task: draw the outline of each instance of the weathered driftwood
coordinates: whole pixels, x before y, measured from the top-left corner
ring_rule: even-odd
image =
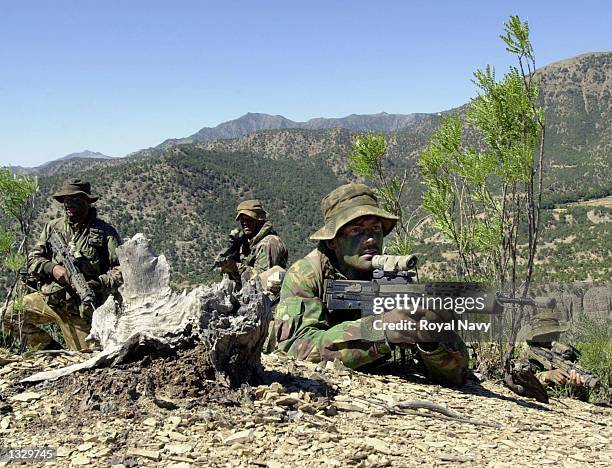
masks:
[[[97,367],[112,366],[132,360],[136,356],[154,351],[167,352],[178,348],[199,344],[209,348],[211,363],[219,380],[229,385],[238,385],[249,380],[261,370],[260,356],[271,318],[270,304],[257,281],[246,282],[240,294],[234,292],[235,283],[226,278],[210,287],[199,287],[181,294],[173,292],[169,286],[170,268],[164,255],[156,256],[152,250],[148,239],[141,234],[137,234],[117,250],[125,283],[119,290],[122,300],[120,305],[111,297],[93,313],[91,336],[100,343],[103,350],[87,361],[62,368],[38,373],[26,378],[21,382],[37,382],[45,380],[54,380],[77,371]]]

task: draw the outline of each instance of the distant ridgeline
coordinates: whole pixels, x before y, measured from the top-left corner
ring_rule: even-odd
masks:
[[[206,271],[234,225],[234,208],[240,200],[256,197],[262,199],[278,231],[289,247],[291,263],[298,259],[315,246],[307,237],[321,225],[320,201],[323,196],[340,184],[355,180],[345,166],[355,130],[340,128],[285,128],[261,130],[224,139],[184,142],[188,139],[168,140],[156,148],[141,151],[121,159],[72,159],[50,163],[33,171],[39,176],[41,188],[39,210],[34,231],[37,236],[43,222],[60,214],[60,205],[50,202],[50,195],[67,177],[80,177],[91,181],[93,190],[101,197],[97,204],[101,217],[115,225],[124,238],[142,232],[152,239],[154,248],[167,256],[173,268],[173,284],[191,284],[214,279]],[[611,194],[612,129],[612,52],[584,55],[539,69],[547,122],[547,168],[545,202],[549,208],[543,215],[544,228],[537,275],[540,282],[602,281],[609,278],[612,271],[610,247],[612,243],[612,205],[609,200],[594,201],[590,205],[570,203],[587,198],[602,198]],[[402,122],[403,128],[388,133],[389,151],[388,170],[399,173],[408,170],[410,177],[405,196],[405,204],[412,209],[419,205],[422,188],[417,167],[418,153],[425,148],[440,122],[440,115],[420,115]],[[415,247],[429,276],[443,278],[453,254],[430,227],[426,227]],[[257,129],[257,119],[249,114],[251,128]],[[234,125],[235,132],[244,131],[244,126]]]

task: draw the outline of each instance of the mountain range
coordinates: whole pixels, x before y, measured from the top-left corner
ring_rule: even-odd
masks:
[[[342,118],[314,118],[304,122],[296,122],[279,115],[271,115],[263,113],[248,113],[236,119],[221,123],[215,127],[205,127],[188,137],[167,139],[155,147],[140,150],[130,153],[126,157],[145,157],[180,144],[199,143],[223,139],[232,139],[263,130],[292,129],[307,129],[314,130],[340,128],[355,131],[380,131],[386,133],[405,128],[429,116],[429,114],[390,114],[383,112],[378,114],[364,115],[353,114]],[[61,157],[32,168],[18,166],[14,166],[13,170],[18,173],[38,173],[42,171],[56,170],[57,165],[69,160],[85,159],[96,160],[115,159],[102,153],[86,150]]]
[[[301,129],[316,130],[336,128],[341,128],[356,131],[381,131],[385,133],[402,129],[414,123],[428,114],[390,114],[383,112],[377,114],[363,115],[352,114],[342,118],[314,118],[304,122],[296,122],[279,115],[272,115],[261,113],[248,113],[236,119],[222,123],[213,128],[207,127],[201,129],[189,137],[183,138],[166,140],[155,148],[165,149],[177,144],[194,143],[200,143],[213,140],[236,138],[254,132],[262,130],[285,129]]]
[[[91,161],[117,159],[102,153],[88,150],[84,150],[84,151],[72,153],[47,162],[35,167],[12,166],[11,168],[14,173],[21,174],[30,174],[35,175],[52,173],[58,170],[66,170],[73,166],[76,161],[86,160]]]
[[[558,150],[576,155],[586,151],[595,152],[612,145],[612,132],[604,131],[612,126],[612,117],[609,106],[612,89],[609,70],[612,65],[612,52],[596,52],[582,55],[548,65],[537,72],[542,87],[541,103],[547,110],[548,143]],[[314,118],[304,122],[293,121],[283,116],[260,113],[248,113],[236,119],[221,123],[215,127],[205,127],[190,136],[177,138],[168,138],[155,147],[131,152],[127,157],[138,157],[147,156],[180,144],[201,143],[218,140],[234,139],[263,130],[302,129],[310,130],[343,129],[359,132],[368,131],[395,132],[425,122],[425,127],[439,124],[439,116],[450,111],[436,113],[389,114],[385,112],[361,115],[354,114],[341,118]],[[44,164],[36,169],[61,161],[73,159],[112,159],[102,153],[86,150],[67,155]],[[467,108],[467,104],[454,111],[462,112]],[[31,168],[18,168],[28,172]]]
[[[113,157],[97,152],[92,151],[88,150],[83,151],[69,154],[57,159],[56,161],[63,161],[73,159],[113,159]]]
[[[101,216],[116,225],[124,237],[143,232],[152,239],[155,249],[166,254],[175,270],[174,281],[184,284],[196,283],[210,277],[206,270],[234,224],[233,211],[239,201],[248,198],[260,198],[271,214],[279,232],[290,248],[290,261],[296,260],[315,245],[307,237],[321,224],[320,199],[341,183],[357,180],[347,168],[347,156],[356,132],[368,129],[385,131],[389,147],[386,170],[394,173],[409,172],[405,201],[409,213],[420,204],[422,186],[417,166],[418,154],[427,146],[441,119],[439,114],[383,115],[351,116],[341,120],[348,128],[267,128],[293,122],[283,117],[249,114],[211,129],[202,129],[197,141],[167,140],[157,147],[134,153],[125,158],[74,158],[54,162],[38,172],[41,189],[35,228],[60,213],[59,205],[49,202],[49,195],[69,176],[77,176],[92,181],[94,191],[100,195],[99,205]],[[612,52],[583,55],[538,69],[547,126],[545,201],[550,208],[545,215],[544,240],[547,256],[541,259],[541,274],[559,281],[568,281],[609,277],[612,239],[609,227],[612,211],[605,203],[596,208],[574,207],[573,201],[612,195],[609,173],[612,166],[612,96]],[[445,247],[430,234],[415,241],[415,247],[440,272],[445,263]],[[297,125],[337,125],[336,119],[314,119]],[[242,132],[241,136],[207,139],[219,126],[226,136]],[[464,113],[469,103],[456,111]]]

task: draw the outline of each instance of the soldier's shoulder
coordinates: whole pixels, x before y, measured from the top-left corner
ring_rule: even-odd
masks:
[[[322,288],[321,275],[316,263],[311,256],[312,253],[298,260],[289,267],[283,281],[281,293],[281,301],[286,298],[292,296],[309,297],[313,297],[318,295]]]
[[[65,221],[64,217],[61,217],[53,219],[46,223],[45,228],[48,229],[56,229],[61,228],[65,225]]]
[[[304,277],[315,276],[320,276],[322,269],[323,263],[320,257],[320,253],[316,248],[308,254],[291,265],[287,271],[287,274],[291,274]]]
[[[91,225],[92,228],[98,229],[104,231],[108,235],[119,238],[118,231],[108,222],[101,218],[96,216],[94,220]]]
[[[260,241],[260,245],[280,245],[284,246],[285,245],[281,238],[276,234],[268,234]]]

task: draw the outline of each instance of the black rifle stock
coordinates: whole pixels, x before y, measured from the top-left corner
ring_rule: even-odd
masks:
[[[212,271],[221,266],[226,260],[231,259],[238,261],[240,257],[240,251],[245,239],[243,231],[238,229],[235,229],[230,232],[226,246],[216,257],[214,262],[209,271]]]
[[[88,284],[84,276],[76,266],[74,257],[64,237],[54,229],[51,233],[50,240],[51,247],[56,257],[69,273],[70,287],[78,296],[82,304],[88,307],[93,311],[96,307],[96,299],[95,294]]]

